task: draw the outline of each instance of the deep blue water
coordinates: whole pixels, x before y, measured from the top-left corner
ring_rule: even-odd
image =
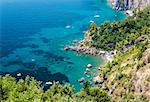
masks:
[[[107,20],[111,22],[115,20],[117,21],[125,18],[125,15],[121,12],[111,9],[105,0],[4,0],[0,2],[0,8],[1,10],[0,15],[1,19],[0,22],[1,26],[0,33],[0,45],[1,49],[0,58],[0,74],[9,73],[17,77],[16,73],[22,72],[22,78],[26,76],[26,75],[30,75],[36,77],[36,79],[43,81],[49,81],[56,80],[61,82],[59,83],[70,82],[77,90],[81,88],[81,86],[76,80],[82,77],[87,77],[84,76],[85,66],[89,63],[94,64],[92,65],[97,66],[102,63],[102,59],[98,57],[94,57],[85,55],[79,55],[74,52],[67,52],[63,50],[64,46],[68,44],[71,44],[74,39],[78,39],[79,40],[83,38],[83,31],[87,30],[90,23],[90,20],[94,20],[97,24],[100,24]],[[100,15],[100,18],[94,18],[94,15],[98,15],[96,14]],[[71,29],[66,29],[67,24],[71,26]]]

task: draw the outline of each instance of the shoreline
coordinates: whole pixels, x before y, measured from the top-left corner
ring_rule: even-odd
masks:
[[[83,54],[95,56],[100,56],[98,57],[102,58],[103,62],[100,66],[95,67],[91,72],[91,73],[93,76],[92,81],[91,79],[92,84],[98,85],[102,85],[103,81],[104,83],[104,78],[100,78],[99,76],[101,72],[98,71],[101,71],[101,66],[103,66],[112,61],[115,54],[116,56],[117,52],[115,51],[109,51],[111,52],[106,51],[98,50],[94,48],[86,47],[82,47],[81,44],[83,41],[84,40],[79,41],[75,40],[72,45],[68,45],[63,49],[66,51],[73,51],[79,54]],[[81,77],[78,82],[83,83],[85,82],[83,81],[80,82],[80,80],[85,78]],[[87,71],[85,71],[84,73],[86,76]],[[96,73],[94,72],[95,70],[96,72]],[[92,66],[91,63],[90,65]]]
[[[64,50],[69,51],[73,51],[77,53],[78,54],[82,54],[95,56],[99,56],[103,61],[103,63],[97,67],[99,68],[94,70],[97,72],[98,72],[98,73],[94,75],[92,79],[92,83],[94,82],[95,84],[99,84],[99,85],[103,83],[104,79],[99,77],[99,74],[102,73],[98,71],[100,71],[100,67],[105,65],[110,62],[112,62],[113,59],[116,54],[117,56],[117,51],[106,51],[99,49],[92,48],[83,46],[84,38],[83,40],[79,40],[78,42],[78,40],[74,40],[72,44],[68,45],[67,44],[64,48]],[[112,6],[114,6],[114,0],[108,0],[106,1],[109,6],[113,9],[114,9],[116,8]],[[125,12],[127,11],[122,11],[126,14],[128,15],[126,16],[130,16]]]
[[[113,56],[116,55],[117,52],[115,51],[109,51],[111,52],[96,49],[95,48],[85,47],[81,46],[81,44],[83,41],[84,40],[79,41],[75,40],[75,42],[74,40],[72,45],[66,45],[64,49],[64,50],[69,51],[73,51],[79,54],[85,54],[94,56],[98,56],[101,57],[104,62],[102,65],[106,64],[107,63],[112,61],[113,60]]]
[[[78,42],[78,40],[74,40],[72,44],[68,45],[67,44],[64,48],[65,51],[73,51],[77,53],[78,54],[82,54],[96,56],[100,57],[103,61],[103,63],[98,67],[99,68],[95,70],[99,71],[98,70],[100,71],[100,66],[103,66],[110,62],[112,62],[113,59],[116,54],[117,56],[117,51],[105,51],[100,49],[90,48],[92,47],[87,47],[83,46],[84,38],[83,40],[79,40]],[[99,74],[95,75],[92,80],[92,82],[96,83],[103,80],[104,79],[102,79],[99,77],[100,72],[98,72]],[[116,1],[112,0],[108,0],[106,1],[109,6],[113,9],[115,9],[114,4],[115,6],[114,2]],[[126,14],[128,15],[126,16],[131,16],[125,12],[127,11],[122,11]]]

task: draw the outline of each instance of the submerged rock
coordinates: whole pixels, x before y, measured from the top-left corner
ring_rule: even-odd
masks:
[[[86,77],[90,78],[90,75],[86,75]]]

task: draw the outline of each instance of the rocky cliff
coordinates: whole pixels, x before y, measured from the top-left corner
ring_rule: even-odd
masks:
[[[139,9],[143,9],[145,7],[150,6],[150,0],[109,0],[112,2],[114,9],[121,10],[127,10],[139,8]]]

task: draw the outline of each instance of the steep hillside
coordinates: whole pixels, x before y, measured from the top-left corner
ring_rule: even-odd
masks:
[[[146,39],[148,40],[150,36],[149,31],[150,33],[150,27],[149,29],[150,23],[150,7],[147,8],[141,11],[137,14],[122,21],[118,22],[108,23],[110,22],[105,22],[105,23],[98,26],[94,23],[91,24],[88,30],[85,34],[85,38],[83,41],[83,46],[85,46],[94,47],[98,49],[102,49],[106,51],[115,50],[120,50],[120,51],[124,49],[134,45],[139,41],[146,40]],[[136,39],[139,38],[142,34],[144,36],[140,38],[142,39]]]
[[[101,68],[101,72],[100,77],[101,78],[105,79],[104,83],[102,84],[102,88],[106,90],[108,90],[109,95],[111,95],[115,100],[119,100],[121,102],[127,100],[125,101],[129,101],[142,102],[143,97],[144,98],[148,100],[149,99],[150,101],[150,42],[146,41],[140,43],[135,46],[132,47],[123,53],[118,53],[118,54],[111,63],[109,63],[105,66]]]
[[[149,102],[150,100],[150,21],[150,7],[147,7],[147,8],[141,11],[137,14],[124,20],[119,22],[115,22],[111,23],[107,22],[97,27],[95,23],[91,24],[88,30],[85,34],[85,38],[83,41],[83,46],[88,46],[92,48],[101,49],[105,50],[106,51],[117,51],[117,53],[114,57],[112,61],[112,62],[107,63],[105,66],[101,66],[101,68],[98,82],[100,87],[104,90],[108,91],[108,95],[112,96],[115,101],[124,102]]]

